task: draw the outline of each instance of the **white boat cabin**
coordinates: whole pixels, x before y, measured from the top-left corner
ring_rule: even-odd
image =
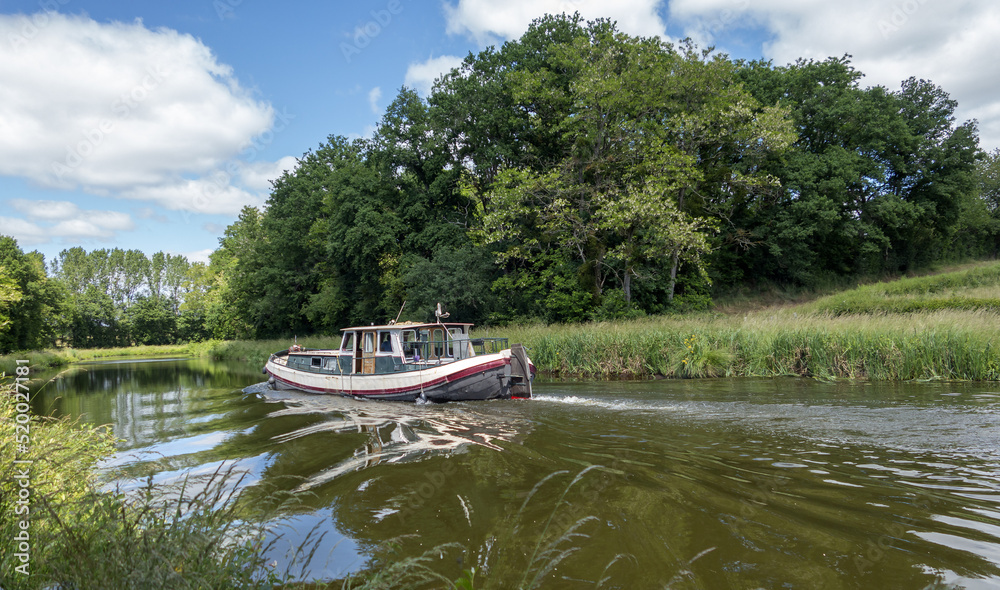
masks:
[[[288,351],[285,364],[290,368],[310,372],[340,375],[381,375],[424,369],[484,354],[496,353],[508,346],[505,338],[470,338],[470,330],[473,324],[459,323],[407,323],[344,328],[340,348],[332,350],[315,350],[293,347]]]

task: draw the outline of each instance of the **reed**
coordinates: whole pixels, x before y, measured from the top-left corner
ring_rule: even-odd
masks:
[[[652,318],[614,324],[592,324],[549,326],[515,326],[493,333],[527,345],[530,357],[540,371],[554,376],[617,377],[646,378],[658,376],[683,378],[720,376],[747,377],[801,376],[880,380],[944,379],[963,380],[1000,380],[1000,314],[991,310],[950,310],[904,314],[849,315],[803,314],[789,310],[772,314],[757,313],[741,317],[706,316],[683,318]]]

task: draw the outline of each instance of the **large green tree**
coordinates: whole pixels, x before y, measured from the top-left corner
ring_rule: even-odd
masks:
[[[879,86],[861,88],[861,75],[846,57],[817,61],[802,60],[779,68],[765,61],[741,64],[741,80],[763,104],[781,104],[790,109],[799,138],[787,155],[767,161],[762,168],[779,179],[784,189],[772,199],[763,201],[737,220],[754,247],[729,260],[746,275],[808,284],[827,274],[898,272],[940,258],[955,228],[963,203],[974,189],[977,136],[974,122],[955,124],[955,103],[945,92],[928,81],[908,79],[895,92]]]
[[[54,344],[57,335],[58,321],[66,295],[65,291],[58,282],[49,280],[46,274],[43,256],[39,252],[24,253],[12,237],[0,235],[0,353],[6,354],[13,351],[43,348]]]

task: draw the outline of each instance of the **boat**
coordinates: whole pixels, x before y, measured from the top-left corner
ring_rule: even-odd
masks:
[[[439,307],[435,323],[419,323],[407,322],[344,328],[340,349],[309,349],[293,344],[290,348],[271,354],[264,368],[271,386],[280,389],[294,389],[312,393],[335,394],[357,398],[400,401],[420,401],[437,402],[496,399],[526,399],[531,397],[535,368],[521,343],[508,347],[506,338],[471,338],[469,323],[445,323]]]

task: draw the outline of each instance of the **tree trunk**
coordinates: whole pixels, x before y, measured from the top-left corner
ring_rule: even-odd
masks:
[[[632,274],[628,268],[624,273],[623,286],[624,294],[626,303],[631,303],[631,282]]]
[[[672,263],[670,275],[670,283],[668,293],[668,301],[672,302],[675,294],[676,278],[679,265],[679,255],[676,251],[672,257]]]
[[[679,252],[675,251],[672,256],[672,262],[670,274],[670,284],[668,292],[668,301],[672,302],[674,297],[676,284],[676,278],[679,266]],[[682,187],[679,191],[678,196],[678,210],[683,212],[685,192],[685,188]]]

